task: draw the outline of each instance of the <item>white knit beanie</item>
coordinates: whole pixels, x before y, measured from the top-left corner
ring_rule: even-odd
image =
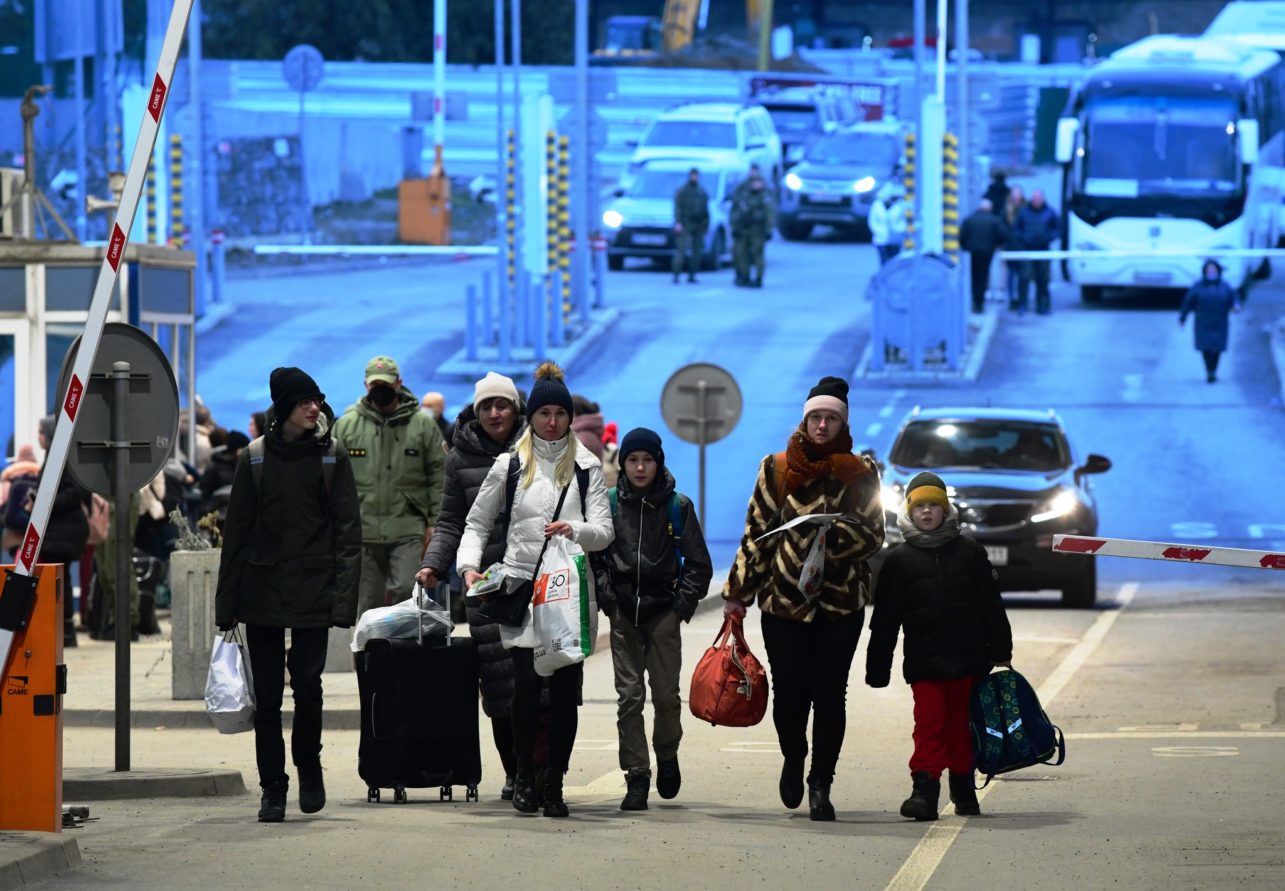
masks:
[[[480,406],[483,401],[494,398],[503,398],[509,400],[516,411],[519,407],[519,399],[515,383],[511,378],[489,371],[482,380],[476,382],[474,395],[472,402],[475,413],[480,415]]]

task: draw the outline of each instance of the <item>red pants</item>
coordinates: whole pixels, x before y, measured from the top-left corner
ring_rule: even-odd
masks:
[[[913,736],[915,747],[909,763],[911,773],[926,772],[934,779],[939,779],[944,769],[959,774],[969,774],[974,768],[974,755],[969,720],[969,702],[971,690],[978,679],[972,677],[951,680],[915,682],[911,684],[914,700],[914,727]]]

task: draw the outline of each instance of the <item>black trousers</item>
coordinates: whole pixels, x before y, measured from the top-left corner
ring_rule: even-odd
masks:
[[[988,251],[974,251],[970,253],[971,264],[970,275],[972,310],[976,313],[982,312],[984,308],[985,296],[989,282],[991,266],[994,254]]]
[[[1221,351],[1202,351],[1205,366],[1208,374],[1213,375],[1216,373],[1219,363],[1221,355]]]
[[[245,625],[256,699],[254,723],[257,765],[262,788],[287,781],[281,711],[285,684],[285,672],[288,667],[294,704],[291,750],[294,766],[306,768],[318,766],[320,762],[322,717],[322,674],[327,656],[328,628],[291,629],[291,645],[287,654],[284,638],[286,629],[279,627]]]
[[[583,662],[559,669],[546,680],[534,671],[533,649],[517,647],[510,650],[514,662],[515,686],[512,707],[514,750],[518,771],[528,775],[533,774],[541,692],[547,680],[550,702],[548,768],[560,776],[567,771],[578,727],[578,707],[583,675]]]
[[[846,724],[846,686],[864,621],[864,610],[836,622],[819,617],[813,622],[794,621],[762,613],[762,629],[772,677],[774,721],[782,754],[788,759],[802,760],[808,755],[807,727],[809,712],[813,713],[812,764],[807,778],[829,783],[833,777],[844,739]]]

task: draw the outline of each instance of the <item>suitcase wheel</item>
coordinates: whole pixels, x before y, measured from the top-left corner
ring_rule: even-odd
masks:
[[[466,801],[476,802],[479,801],[479,793],[477,785],[471,785],[467,787],[466,797]]]
[[[404,804],[408,802],[408,797],[405,788],[401,786],[394,786],[394,804]]]
[[[453,801],[453,789],[449,786],[442,786],[439,791],[439,800],[444,801]]]
[[[381,795],[380,789],[376,787],[370,787],[368,790],[368,795],[367,799],[368,803],[377,803],[380,801]]]

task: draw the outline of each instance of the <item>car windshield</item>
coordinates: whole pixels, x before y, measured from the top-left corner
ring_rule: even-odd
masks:
[[[777,130],[783,132],[806,132],[820,128],[820,121],[817,108],[810,106],[799,106],[766,106]]]
[[[735,149],[737,145],[736,129],[734,124],[728,123],[686,120],[663,120],[655,123],[646,137],[644,145],[649,148],[673,146],[725,149]]]
[[[671,199],[688,178],[689,174],[688,170],[660,170],[644,168],[635,178],[628,191],[629,196],[640,198],[660,198]]]
[[[910,468],[966,468],[1050,472],[1066,469],[1070,462],[1064,439],[1056,425],[1003,420],[941,420],[913,422],[909,425],[895,443],[890,458],[894,465]]]
[[[814,164],[832,166],[859,164],[865,166],[888,168],[894,167],[900,155],[900,143],[893,135],[845,133],[826,136],[814,143],[807,152],[806,160]]]

